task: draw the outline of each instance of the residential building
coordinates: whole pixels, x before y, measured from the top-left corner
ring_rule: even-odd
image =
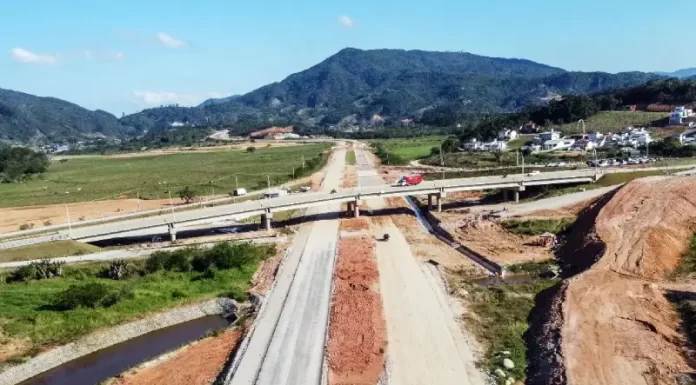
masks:
[[[695,114],[692,109],[688,109],[683,106],[678,106],[670,113],[669,122],[670,125],[680,125],[684,124],[687,118],[691,117]]]
[[[518,135],[517,131],[510,129],[504,129],[498,132],[498,140],[504,140],[508,141],[516,139]]]
[[[547,151],[558,150],[569,149],[575,143],[575,139],[566,138],[568,139],[554,139],[543,142],[542,146],[543,150]]]
[[[471,139],[470,141],[465,143],[462,147],[463,150],[468,151],[477,151],[481,150],[481,148],[482,144],[475,139]]]
[[[572,146],[570,148],[571,151],[590,151],[596,148],[597,148],[597,143],[593,141],[586,139],[582,139],[574,142]]]
[[[555,141],[560,140],[560,132],[554,131],[553,129],[549,131],[541,133],[538,135],[540,143],[544,143],[548,141]]]
[[[482,151],[503,151],[507,150],[507,145],[504,141],[492,140],[494,141],[488,143],[484,143],[481,148]]]

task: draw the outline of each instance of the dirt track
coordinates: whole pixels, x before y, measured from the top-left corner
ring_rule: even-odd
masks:
[[[666,274],[677,266],[694,232],[696,215],[696,179],[653,177],[635,181],[622,188],[599,210],[591,210],[581,215],[566,245],[561,251],[567,265],[578,269],[591,268],[565,282],[556,297],[564,300],[561,313],[551,317],[549,324],[558,324],[564,367],[556,367],[529,383],[540,384],[556,384],[561,382],[548,379],[566,377],[568,384],[626,385],[647,384],[676,384],[678,374],[692,371],[684,358],[685,339],[678,330],[680,320],[673,307],[664,296],[665,291],[661,282]],[[559,341],[545,341],[556,345]]]

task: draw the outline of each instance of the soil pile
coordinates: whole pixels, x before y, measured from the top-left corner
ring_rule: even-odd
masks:
[[[384,366],[386,343],[386,329],[379,290],[377,265],[374,255],[374,240],[366,238],[343,238],[340,242],[334,280],[334,290],[330,315],[329,336],[327,348],[327,358],[329,369],[329,385],[373,385],[377,383]]]
[[[205,339],[191,346],[184,348],[163,360],[156,360],[139,368],[133,369],[108,384],[113,385],[207,385],[213,383],[232,351],[241,339],[242,331],[226,331],[219,336]]]
[[[367,219],[363,218],[354,218],[350,219],[345,219],[341,220],[340,227],[340,231],[347,232],[355,232],[364,231],[369,228],[369,223]]]
[[[456,240],[494,262],[505,264],[536,260],[547,260],[553,258],[550,247],[535,246],[538,236],[522,236],[513,234],[506,230],[499,222],[490,220],[480,219],[470,216],[464,217],[454,214],[436,214],[447,230],[455,229],[454,233]]]
[[[671,303],[666,299],[661,280],[676,267],[687,248],[695,229],[696,209],[696,179],[654,177],[633,181],[582,214],[571,231],[572,235],[562,251],[565,264],[572,267],[577,271],[586,270],[564,282],[556,297],[563,299],[562,311],[549,318],[545,326],[554,325],[557,332],[549,331],[546,335],[557,336],[555,341],[540,341],[540,345],[557,346],[559,338],[564,367],[545,368],[547,373],[534,373],[530,378],[534,384],[566,383],[557,379],[565,377],[568,384],[595,384],[599,385],[636,384],[676,384],[681,373],[691,372],[684,355],[685,338],[678,330],[680,320]]]

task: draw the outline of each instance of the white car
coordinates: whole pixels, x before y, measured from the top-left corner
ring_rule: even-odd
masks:
[[[538,170],[534,170],[527,174],[529,176],[539,175],[540,173],[540,171]]]

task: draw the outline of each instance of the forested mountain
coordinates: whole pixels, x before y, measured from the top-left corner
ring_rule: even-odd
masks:
[[[151,129],[158,122],[170,122],[170,116],[196,121],[204,118],[211,125],[261,126],[272,124],[298,124],[311,127],[341,124],[370,124],[376,121],[382,124],[408,118],[427,124],[440,125],[450,124],[456,117],[468,114],[516,111],[528,105],[542,103],[564,94],[586,94],[636,85],[659,76],[652,74],[635,72],[615,74],[571,72],[526,60],[484,57],[467,53],[390,50],[363,50],[347,48],[309,69],[292,75],[280,82],[271,84],[224,103],[206,103],[197,111],[183,109],[175,114],[167,108],[151,110],[125,118],[124,122],[143,129]],[[136,115],[146,115],[146,120]]]
[[[59,99],[48,97],[39,97],[15,91],[0,89],[0,140],[5,141],[32,144],[61,142],[67,139],[92,138],[101,136],[110,137],[121,137],[134,131],[132,127],[125,126],[114,116],[104,111],[91,111],[74,104]]]
[[[90,111],[59,99],[38,97],[17,92],[0,89],[0,140],[36,144],[99,136],[120,137],[154,131],[162,133],[170,130],[174,122],[186,123],[191,127],[231,127],[238,133],[245,133],[264,126],[292,124],[310,130],[324,129],[331,126],[374,125],[398,126],[400,120],[409,119],[429,126],[447,126],[483,114],[519,111],[531,105],[543,105],[564,95],[584,95],[643,84],[659,75],[636,72],[613,74],[597,72],[572,72],[522,59],[493,58],[466,53],[393,50],[363,50],[347,48],[307,70],[294,74],[279,82],[262,87],[245,95],[209,100],[196,107],[177,107],[171,106],[149,109],[118,119],[104,111]]]
[[[672,72],[657,72],[657,74],[670,77],[681,78],[696,78],[696,67],[692,68],[688,68],[682,69]]]

